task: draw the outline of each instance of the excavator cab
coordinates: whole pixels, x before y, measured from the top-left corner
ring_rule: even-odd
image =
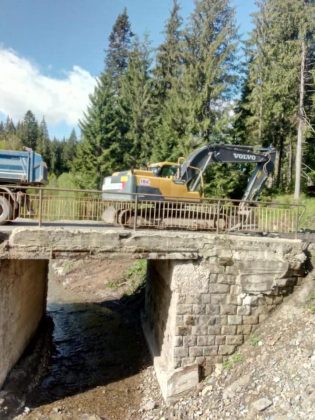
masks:
[[[179,164],[173,163],[175,162],[171,162],[165,161],[167,162],[163,162],[153,163],[148,165],[148,170],[152,172],[156,177],[160,177],[172,179],[176,178],[178,176]]]

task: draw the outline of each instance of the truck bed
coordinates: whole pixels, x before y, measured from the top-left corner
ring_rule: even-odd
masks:
[[[0,183],[3,184],[32,185],[44,184],[47,180],[47,167],[40,154],[36,153],[33,151],[16,151],[0,150]]]

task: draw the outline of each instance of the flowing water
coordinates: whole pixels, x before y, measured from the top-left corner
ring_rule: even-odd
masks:
[[[109,301],[101,303],[83,302],[71,292],[64,289],[52,276],[49,285],[47,315],[52,319],[53,327],[49,337],[50,344],[41,349],[40,359],[38,363],[44,365],[44,374],[34,374],[38,384],[28,385],[24,395],[19,400],[23,399],[23,405],[30,408],[31,412],[26,418],[48,418],[51,413],[66,413],[64,418],[78,419],[83,413],[94,414],[107,419],[116,419],[137,418],[133,413],[137,411],[141,398],[141,371],[150,363],[139,321],[139,298],[134,296],[119,301]],[[9,380],[9,390],[19,389],[19,379],[13,375],[13,379]],[[14,409],[6,414],[7,418],[13,418]]]

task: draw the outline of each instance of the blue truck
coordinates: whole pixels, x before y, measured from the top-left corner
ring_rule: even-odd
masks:
[[[27,148],[23,151],[0,150],[0,224],[3,224],[10,220],[14,220],[19,215],[19,208],[22,203],[27,205],[28,201],[25,187],[37,186],[41,186],[45,184],[47,180],[47,166],[41,155]]]

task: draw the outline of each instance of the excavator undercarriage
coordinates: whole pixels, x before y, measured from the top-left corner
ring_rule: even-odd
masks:
[[[172,202],[168,201],[162,202],[146,202],[142,201],[136,206],[128,206],[127,203],[120,203],[119,208],[115,208],[115,202],[108,202],[103,215],[103,220],[108,223],[122,226],[126,228],[136,228],[179,229],[217,231],[217,232],[238,230],[240,227],[244,230],[250,230],[254,228],[256,224],[256,217],[253,211],[254,207],[246,206],[240,206],[236,203],[224,201],[221,204],[220,201],[211,203],[207,202],[195,204],[182,202]]]

